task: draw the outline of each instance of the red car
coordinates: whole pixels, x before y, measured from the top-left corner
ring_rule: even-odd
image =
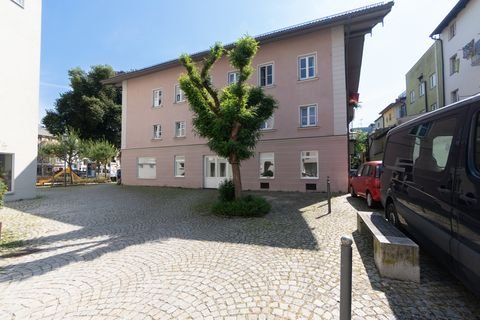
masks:
[[[371,161],[363,164],[359,168],[356,176],[351,177],[350,184],[350,192],[352,197],[360,196],[366,199],[368,207],[371,208],[376,204],[381,202],[380,193],[380,177],[382,170],[382,161]]]

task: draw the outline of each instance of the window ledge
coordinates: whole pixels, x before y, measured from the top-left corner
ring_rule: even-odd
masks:
[[[316,129],[320,128],[320,126],[316,125],[314,126],[308,126],[302,127],[298,127],[299,130],[303,130]]]
[[[184,176],[174,176],[174,178],[180,178],[184,179],[186,177]]]
[[[174,102],[174,104],[179,105],[187,103],[186,102],[186,100],[184,100],[182,101]]]
[[[259,177],[260,180],[273,180],[276,178],[274,177]]]
[[[271,84],[273,85],[259,86],[259,87],[263,89],[269,89],[276,88],[276,84]]]
[[[152,109],[160,109],[164,107],[163,103],[162,105],[156,106],[152,106]]]
[[[300,179],[305,180],[319,180],[319,178],[317,177],[300,177]]]
[[[274,128],[270,129],[260,129],[260,132],[266,132],[264,133],[270,132],[274,132],[278,130]]]
[[[160,138],[153,138],[150,140],[155,141],[160,141],[164,139]]]
[[[317,75],[316,77],[303,79],[297,79],[297,83],[302,83],[306,82],[319,80],[319,78]]]
[[[185,136],[175,136],[174,139],[184,139],[187,137]]]

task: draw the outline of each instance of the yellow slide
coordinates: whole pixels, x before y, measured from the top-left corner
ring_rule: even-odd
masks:
[[[53,178],[39,180],[37,183],[37,185],[43,185],[46,183],[52,183],[56,178],[63,177],[64,173],[64,171],[63,169],[56,174],[55,174]],[[70,172],[73,182],[76,182],[80,180],[81,178],[76,174],[70,170],[71,169],[67,167],[65,171],[68,176],[70,176]]]

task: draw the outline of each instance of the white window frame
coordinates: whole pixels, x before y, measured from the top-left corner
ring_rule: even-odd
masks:
[[[316,52],[314,53],[310,53],[303,55],[297,57],[297,79],[300,81],[312,79],[316,78],[317,74],[317,56]],[[301,77],[301,62],[304,58],[306,62],[306,69],[305,67],[306,72],[306,76],[305,77]],[[311,67],[308,62],[310,57],[313,57],[313,75],[309,77],[309,73],[308,71]]]
[[[449,40],[451,40],[454,36],[455,38],[456,32],[456,21],[454,21],[450,24],[449,29]]]
[[[415,94],[415,90],[411,90],[410,93],[410,103],[413,104],[416,100]]]
[[[300,168],[300,175],[301,179],[318,179],[319,173],[318,151],[301,151]],[[309,159],[311,158],[315,158],[316,160],[316,176],[314,177],[305,176],[304,173],[305,172],[304,167],[304,163],[305,163],[304,159]]]
[[[137,178],[140,179],[156,179],[156,158],[152,157],[138,157],[137,160]],[[142,169],[154,169],[149,171]],[[142,173],[146,175],[142,176]]]
[[[275,177],[275,156],[274,152],[260,152],[259,155],[259,178],[262,179],[274,179]],[[263,176],[264,170],[264,165],[266,161],[271,161],[271,167],[267,168],[272,172],[273,176]]]
[[[160,124],[154,124],[153,127],[153,139],[156,140],[161,139],[162,137],[162,129]]]
[[[185,95],[183,91],[181,90],[180,85],[181,84],[177,84],[175,85],[174,96],[175,102],[176,104],[180,103],[185,102]]]
[[[313,127],[317,126],[318,124],[318,109],[317,104],[313,104],[309,105],[304,105],[299,107],[299,124],[300,128]],[[305,125],[302,124],[302,111],[303,109],[307,109],[307,124]],[[313,124],[310,123],[310,119],[312,112],[312,108],[315,116],[315,123]]]
[[[234,84],[238,83],[240,74],[239,71],[231,71],[227,73],[227,81],[228,85]],[[233,80],[231,80],[231,76],[233,76]]]
[[[258,65],[257,69],[258,75],[258,86],[263,87],[270,87],[274,85],[275,81],[274,62],[272,61],[273,62],[269,62]],[[268,79],[267,72],[265,75],[265,83],[263,86],[261,82],[262,78],[262,68],[265,68],[265,71],[266,73],[268,69],[268,66],[271,66],[272,71],[271,74],[271,83],[268,83]]]
[[[184,178],[185,176],[185,156],[174,156],[174,175],[175,177]],[[181,165],[181,164],[183,163],[183,169]]]
[[[270,117],[261,124],[260,129],[261,130],[272,130],[274,127],[274,117],[273,115]]]
[[[423,81],[421,81],[419,85],[419,97],[421,97],[425,95],[425,89],[426,83]]]
[[[186,122],[184,121],[176,121],[175,124],[175,137],[179,138],[181,137],[185,137],[186,135]]]
[[[164,103],[163,95],[163,91],[161,88],[157,88],[152,90],[153,106],[155,108],[163,107],[163,101]],[[158,103],[158,101],[160,98],[160,103]]]
[[[433,111],[437,109],[438,109],[437,104],[438,103],[433,103],[431,106],[431,111]]]
[[[450,94],[451,102],[452,103],[454,103],[460,100],[459,95],[459,90],[457,89],[453,90],[452,90]]]
[[[432,89],[436,87],[437,85],[437,77],[436,73],[432,73],[434,74],[430,75],[430,89]]]
[[[454,54],[454,55],[450,57],[449,62],[450,71],[450,75],[452,75],[456,73],[459,73],[460,69],[460,62],[457,54]]]

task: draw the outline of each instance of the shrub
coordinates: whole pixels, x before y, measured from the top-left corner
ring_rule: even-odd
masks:
[[[222,202],[229,202],[234,201],[235,197],[235,187],[233,181],[231,180],[226,179],[220,184],[219,189],[219,200]]]
[[[260,217],[266,215],[270,211],[271,207],[270,203],[263,198],[249,195],[238,200],[228,201],[224,201],[220,200],[215,203],[212,208],[212,213],[220,215],[229,216],[254,217]]]
[[[0,208],[3,207],[4,203],[4,196],[8,189],[7,185],[4,183],[3,179],[0,178]]]

